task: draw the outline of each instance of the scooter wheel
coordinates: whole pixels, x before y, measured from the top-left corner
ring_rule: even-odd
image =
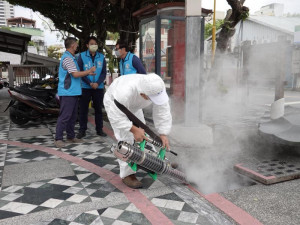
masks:
[[[10,110],[10,118],[12,122],[19,125],[23,125],[27,123],[29,120],[28,118],[21,116],[23,115],[17,115],[16,113],[12,113]]]

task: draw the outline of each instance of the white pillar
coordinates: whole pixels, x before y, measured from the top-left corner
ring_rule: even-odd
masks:
[[[202,9],[201,4],[201,0],[186,0],[185,8],[186,12],[186,49],[185,72],[185,126],[199,126],[200,108],[200,98],[201,92],[200,88],[201,64],[200,54],[201,20],[201,11]]]

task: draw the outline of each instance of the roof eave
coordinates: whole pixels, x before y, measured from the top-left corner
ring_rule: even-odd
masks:
[[[255,18],[248,17],[247,20],[257,23],[264,26],[269,27],[275,30],[291,35],[294,35],[294,32],[291,32],[287,30],[271,25],[267,23],[265,23],[255,19]]]

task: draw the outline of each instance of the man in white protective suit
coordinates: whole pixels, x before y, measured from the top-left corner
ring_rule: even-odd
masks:
[[[170,111],[169,100],[163,80],[158,75],[154,74],[142,75],[138,74],[134,74],[129,76],[122,76],[114,80],[108,89],[104,97],[104,105],[115,136],[118,141],[125,141],[132,145],[135,141],[140,142],[144,139],[146,139],[144,130],[133,125],[133,124],[121,110],[115,105],[114,100],[115,99],[129,110],[143,122],[145,123],[145,121],[142,109],[153,103],[153,119],[155,127],[162,141],[164,147],[170,148],[168,138],[167,136],[170,132],[172,124],[172,117]],[[122,179],[123,183],[132,188],[138,188],[142,187],[142,183],[136,178],[135,173],[128,165],[125,161],[118,160],[120,167],[120,176]]]

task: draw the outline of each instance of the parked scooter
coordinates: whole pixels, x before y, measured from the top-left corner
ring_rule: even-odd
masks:
[[[9,83],[5,80],[7,79],[0,78],[0,89],[2,89],[4,87],[8,87],[9,85]]]
[[[26,124],[29,120],[36,120],[43,117],[47,118],[52,117],[57,117],[59,113],[59,101],[56,97],[56,89],[44,89],[31,88],[25,85],[18,87],[10,87],[8,91],[12,99],[9,104],[5,110],[10,109],[10,118],[13,123],[20,125]]]

